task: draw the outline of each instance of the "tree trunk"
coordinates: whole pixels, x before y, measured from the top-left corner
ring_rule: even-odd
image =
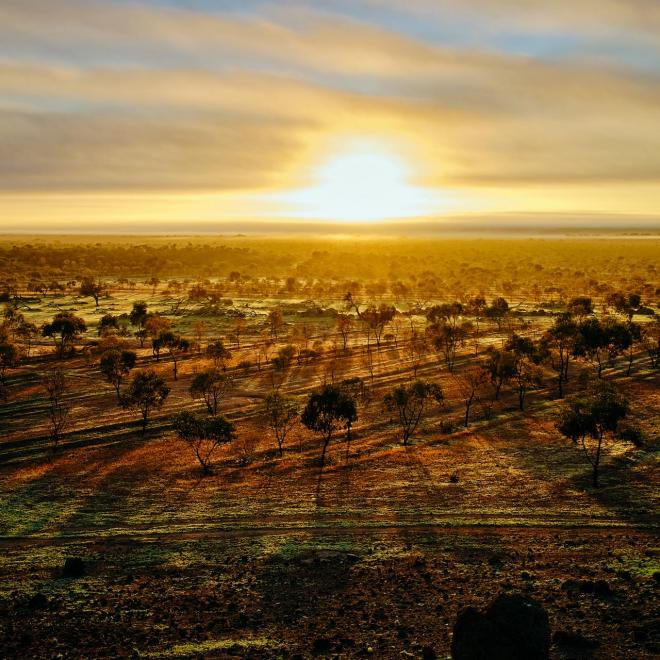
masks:
[[[320,464],[321,470],[322,470],[324,466],[326,451],[328,446],[331,439],[331,434],[329,434],[325,439],[323,446],[323,448],[321,458],[321,466]]]

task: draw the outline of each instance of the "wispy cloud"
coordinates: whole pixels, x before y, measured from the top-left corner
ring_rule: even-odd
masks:
[[[520,3],[513,0],[369,0],[358,4],[334,0],[322,3],[241,3],[240,11],[218,11],[216,3],[200,3],[195,11],[167,5],[71,0],[6,0],[0,4],[0,189],[8,192],[65,191],[265,191],[293,186],[306,176],[305,164],[335,136],[365,133],[405,142],[417,164],[416,177],[424,185],[507,189],[507,195],[540,185],[571,186],[573,199],[579,186],[643,186],[660,181],[660,71],[653,66],[660,26],[660,7],[650,0]],[[502,35],[526,35],[532,44],[539,33],[582,35],[584,48],[549,55],[508,42]],[[646,66],[634,66],[628,57],[599,52],[592,39],[620,39],[617,29],[649,51]],[[472,24],[474,34],[449,38],[452,18],[457,32]],[[648,211],[657,210],[658,196],[648,201]],[[621,195],[621,210],[626,211],[628,195]],[[391,18],[401,16],[399,28]]]

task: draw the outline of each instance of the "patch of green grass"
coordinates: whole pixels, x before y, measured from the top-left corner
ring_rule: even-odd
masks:
[[[330,539],[319,537],[318,539],[310,540],[288,539],[284,539],[271,555],[273,559],[291,560],[307,553],[323,551],[338,552],[355,552],[355,545],[352,540],[345,539],[343,540]]]
[[[655,573],[660,573],[660,562],[657,558],[651,557],[629,556],[621,555],[616,563],[609,564],[618,571],[628,571],[634,577],[649,579],[653,577]]]
[[[268,650],[275,651],[282,648],[282,644],[269,638],[263,637],[259,638],[208,640],[197,642],[189,642],[176,645],[168,649],[160,651],[150,651],[143,653],[144,657],[157,658],[182,658],[195,657],[200,654],[216,651],[234,649],[242,651]]]

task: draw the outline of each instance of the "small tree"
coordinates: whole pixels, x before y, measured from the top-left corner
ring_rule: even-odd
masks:
[[[386,326],[393,320],[396,314],[396,307],[382,303],[379,307],[374,306],[370,306],[362,312],[358,314],[360,321],[365,325],[368,333],[372,331],[376,341],[377,347],[380,350],[382,336]]]
[[[153,370],[147,370],[136,373],[121,398],[122,407],[130,409],[137,410],[142,414],[142,435],[145,433],[150,414],[154,410],[162,407],[169,394],[170,390],[166,383],[165,379],[160,376]]]
[[[347,349],[349,336],[354,323],[352,315],[344,313],[337,314],[337,329],[341,337],[342,343],[342,349],[345,353]]]
[[[148,317],[147,302],[140,301],[134,303],[131,311],[129,314],[129,321],[132,326],[136,328],[135,335],[140,342],[140,346],[144,347],[144,341],[147,335],[145,327]]]
[[[73,344],[79,337],[87,329],[85,321],[71,312],[58,312],[50,323],[45,324],[42,328],[42,335],[45,337],[50,337],[54,340],[57,356],[61,358],[67,352],[73,349]]]
[[[289,433],[299,421],[299,408],[297,400],[293,397],[282,394],[277,391],[272,391],[265,397],[263,409],[265,414],[267,424],[273,432],[279,451],[279,455],[282,456],[284,443]]]
[[[653,321],[643,326],[642,331],[642,343],[649,357],[652,368],[658,368],[660,365],[660,318],[656,317]]]
[[[542,381],[542,371],[538,365],[542,358],[535,343],[529,338],[513,334],[506,344],[505,349],[511,353],[513,357],[513,373],[512,377],[518,396],[520,411],[524,410],[524,404],[526,395],[529,390],[540,385]]]
[[[234,320],[230,337],[235,341],[237,349],[241,349],[240,348],[241,337],[246,333],[247,329],[247,322],[244,316],[240,315],[242,316],[237,316]]]
[[[100,370],[108,382],[112,384],[115,389],[118,400],[121,404],[120,388],[124,379],[135,366],[137,357],[135,352],[128,350],[110,349],[101,356],[100,363]]]
[[[604,435],[608,433],[614,435],[617,431],[619,422],[626,417],[629,409],[629,402],[611,383],[602,382],[597,385],[592,393],[585,398],[572,400],[563,410],[557,428],[561,434],[582,446],[585,456],[592,467],[592,481],[594,489],[599,486],[599,471],[602,455]]]
[[[193,399],[203,398],[207,407],[208,413],[216,416],[219,402],[231,388],[233,384],[232,379],[228,376],[215,369],[211,369],[196,374],[192,381],[189,390],[190,394]]]
[[[385,396],[384,402],[387,409],[398,414],[399,424],[401,428],[403,445],[407,446],[409,439],[414,433],[428,404],[434,401],[440,404],[443,402],[443,392],[439,385],[421,380],[417,380],[409,386],[398,386]]]
[[[152,339],[152,352],[158,362],[160,358],[160,352],[163,347],[161,336],[164,332],[168,332],[171,327],[171,321],[159,314],[149,314],[146,319],[144,328],[145,332]]]
[[[541,340],[542,351],[547,357],[552,367],[557,373],[557,381],[559,398],[563,398],[563,384],[568,381],[568,371],[570,358],[578,338],[578,326],[569,314],[562,314],[556,318],[553,325],[543,336]]]
[[[120,329],[118,316],[109,313],[102,316],[98,324],[97,331],[99,336],[106,336],[112,334],[116,332]]]
[[[206,353],[212,360],[216,368],[221,368],[223,371],[226,370],[226,362],[231,359],[232,355],[230,351],[225,347],[223,341],[218,339],[209,343],[207,347]]]
[[[459,344],[463,343],[468,335],[467,326],[463,324],[461,325],[454,325],[445,321],[441,323],[434,323],[428,328],[428,332],[432,338],[432,342],[435,349],[443,355],[446,364],[449,371],[453,372],[457,349]]]
[[[161,349],[166,349],[173,362],[173,374],[175,382],[178,378],[178,361],[181,356],[190,350],[190,342],[185,338],[168,330],[160,333],[155,340]]]
[[[6,376],[9,369],[13,368],[18,364],[19,354],[18,347],[13,343],[7,339],[8,340],[0,340],[0,384],[6,387]]]
[[[484,387],[489,376],[488,372],[482,367],[474,365],[468,367],[456,376],[455,381],[465,408],[464,424],[465,428],[469,428],[470,412],[474,403],[480,401],[480,394]]]
[[[93,278],[88,277],[82,280],[79,291],[79,295],[85,297],[91,297],[95,300],[95,305],[98,309],[99,303],[99,298],[105,288],[100,281],[97,281]]]
[[[488,347],[484,361],[482,362],[482,366],[486,373],[494,389],[494,399],[498,400],[502,386],[510,381],[514,374],[514,361],[512,352],[497,349],[493,347]]]
[[[47,412],[49,423],[49,433],[53,451],[56,451],[63,432],[68,423],[70,408],[68,404],[64,399],[66,393],[68,389],[68,384],[62,369],[56,368],[45,373],[42,379],[42,385],[46,393],[48,399]]]
[[[26,357],[30,358],[30,354],[33,340],[37,336],[39,331],[37,327],[34,323],[23,320],[18,324],[16,331],[16,335],[24,344]]]
[[[484,311],[485,317],[496,322],[499,331],[501,331],[504,321],[509,312],[509,306],[507,301],[501,297],[496,297]]]
[[[187,411],[183,411],[175,416],[173,423],[174,428],[178,436],[191,447],[202,468],[204,476],[210,473],[212,455],[219,446],[230,442],[235,439],[235,426],[222,416],[203,417]]]
[[[580,319],[593,314],[594,308],[592,300],[590,297],[583,296],[579,296],[571,299],[567,305],[567,312],[570,316],[574,316]]]
[[[268,316],[268,322],[271,336],[277,338],[279,330],[283,327],[284,323],[283,311],[279,308],[275,308],[270,310]]]
[[[302,414],[301,419],[304,426],[322,436],[323,444],[321,459],[321,469],[323,469],[326,451],[334,432],[349,422],[355,422],[357,418],[356,405],[354,399],[341,388],[331,385],[325,385],[321,389],[311,393]]]

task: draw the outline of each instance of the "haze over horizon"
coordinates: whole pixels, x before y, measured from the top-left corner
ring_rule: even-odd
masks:
[[[420,232],[499,221],[506,227],[546,228],[617,227],[624,230],[660,229],[660,4],[652,0],[561,0],[548,4],[495,0],[366,0],[213,2],[202,0],[3,0],[0,13],[0,232],[108,232],[302,231],[343,230]]]

